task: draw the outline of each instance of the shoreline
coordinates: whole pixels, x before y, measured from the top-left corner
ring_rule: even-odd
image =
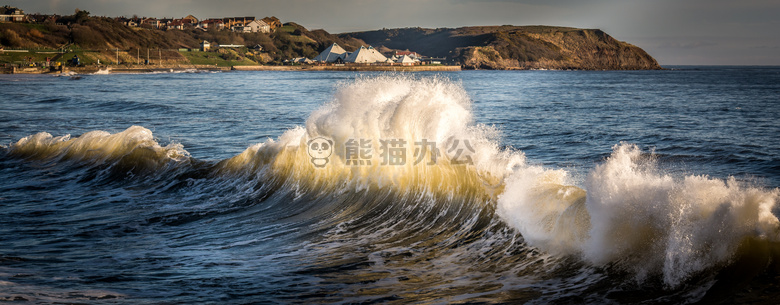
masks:
[[[304,65],[296,66],[268,66],[264,65],[248,66],[219,67],[211,65],[166,65],[158,66],[131,65],[127,66],[98,66],[76,67],[64,67],[60,70],[51,71],[48,67],[20,67],[2,68],[0,74],[65,74],[69,73],[82,74],[90,74],[103,73],[107,74],[116,73],[152,73],[189,71],[193,70],[198,71],[218,71],[222,72],[233,71],[384,71],[407,72],[430,71],[461,71],[461,66],[371,66],[367,65],[331,66]]]
[[[232,67],[232,70],[237,71],[385,71],[406,72],[429,71],[461,71],[461,66],[448,66],[444,65],[440,66],[427,65],[417,66],[395,66],[347,65],[341,66],[329,65],[325,66],[311,65],[301,65],[297,66],[236,66]]]

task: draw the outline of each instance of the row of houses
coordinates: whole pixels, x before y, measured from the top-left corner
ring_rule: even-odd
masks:
[[[338,64],[347,63],[370,64],[388,64],[411,65],[420,64],[422,57],[415,52],[405,51],[396,51],[394,55],[388,58],[372,47],[368,47],[362,46],[354,52],[348,52],[336,43],[332,44],[312,60],[301,58],[292,59],[292,63],[333,63]]]
[[[257,19],[252,16],[216,18],[201,20],[189,14],[188,16],[180,19],[135,17],[131,18],[120,17],[114,18],[118,21],[131,27],[147,26],[159,29],[172,30],[182,30],[192,28],[207,30],[208,29],[215,29],[219,30],[228,29],[235,32],[246,33],[269,33],[276,28],[281,26],[281,22],[275,17],[266,17],[262,19]]]
[[[159,29],[172,30],[182,30],[190,28],[205,29],[218,29],[216,30],[228,29],[235,32],[248,33],[269,33],[282,25],[279,19],[275,17],[266,17],[258,20],[255,16],[215,18],[200,20],[192,15],[186,17],[177,19],[171,18],[153,18],[139,17],[135,16],[131,18],[121,17],[113,18],[117,21],[131,27],[137,27],[146,26]],[[0,8],[0,22],[43,22],[49,20],[57,21],[61,16],[56,15],[44,15],[38,14],[26,15],[22,9],[6,5]]]

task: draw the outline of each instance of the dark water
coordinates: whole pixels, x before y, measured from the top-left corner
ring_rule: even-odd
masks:
[[[667,71],[597,72],[569,71],[473,71],[403,75],[331,72],[170,73],[135,75],[86,75],[81,78],[13,75],[0,76],[0,235],[0,299],[39,302],[174,303],[219,302],[254,303],[368,302],[499,303],[534,302],[768,302],[780,295],[776,261],[780,256],[777,202],[780,174],[780,67],[680,67]],[[346,138],[435,140],[444,153],[452,143],[445,139],[471,140],[475,164],[459,166],[443,161],[433,166],[381,167],[344,167],[344,144]],[[315,169],[306,153],[306,140],[318,136],[333,137],[336,151],[326,169]]]

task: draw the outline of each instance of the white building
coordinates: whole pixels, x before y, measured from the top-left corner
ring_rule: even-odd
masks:
[[[250,28],[250,32],[254,33],[258,32],[263,33],[270,33],[271,30],[269,25],[265,22],[261,20],[257,19],[250,22],[243,27],[248,27]]]
[[[265,33],[270,33],[270,26],[262,20],[254,20],[242,25],[237,25],[232,27],[231,30],[235,32],[246,33],[258,33],[256,32]]]
[[[316,62],[312,60],[304,57],[298,57],[300,58],[295,58],[291,60],[288,61],[291,63],[295,63],[308,64],[312,64]]]
[[[402,65],[406,66],[411,65],[413,65],[417,62],[408,55],[404,55],[399,58],[397,58],[395,62]]]
[[[6,5],[7,6],[0,7],[0,22],[25,22],[25,16],[24,11],[15,7],[11,7]]]
[[[383,63],[387,61],[387,58],[372,47],[369,46],[368,48],[362,46],[357,50],[349,54],[344,60],[344,62],[353,63]]]
[[[343,61],[347,56],[347,52],[341,47],[338,44],[334,43],[318,55],[313,60],[317,62],[324,62],[331,63],[335,62],[340,59]]]

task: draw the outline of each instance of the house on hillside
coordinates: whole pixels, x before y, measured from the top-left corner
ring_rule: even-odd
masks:
[[[141,25],[142,19],[135,17],[136,18],[132,18],[127,21],[127,25],[131,27],[137,27]]]
[[[264,33],[270,33],[270,27],[264,22],[260,20],[254,20],[243,25],[236,25],[231,28],[232,32],[247,33],[255,33],[259,32]]]
[[[242,33],[250,33],[251,29],[252,28],[241,25],[236,25],[231,28],[232,33],[233,32]]]
[[[199,23],[199,20],[195,17],[192,15],[188,15],[188,16],[181,19],[184,24],[190,24],[195,25]]]
[[[179,18],[168,23],[166,27],[167,30],[175,30],[173,29],[179,30],[183,30],[184,28],[184,23]]]
[[[262,18],[262,21],[269,25],[271,31],[275,30],[277,28],[282,27],[282,25],[281,21],[277,18],[273,16],[272,17],[268,17]]]
[[[220,30],[225,28],[225,26],[224,22],[220,19],[208,19],[199,22],[197,27],[204,29],[215,29]]]
[[[138,18],[134,18],[116,17],[115,20],[129,27],[137,27],[141,24],[142,20]]]
[[[37,14],[30,14],[26,15],[26,19],[28,22],[37,23],[43,23],[49,20],[56,22],[56,20],[60,18],[60,16],[56,15],[47,15],[41,14],[35,13]]]
[[[159,28],[160,26],[160,21],[155,18],[146,18],[141,20],[141,25],[148,25],[155,28]]]
[[[251,16],[248,16],[244,17],[227,17],[222,19],[223,22],[225,26],[226,27],[232,30],[235,26],[242,26],[242,27],[250,22],[255,20],[255,17]]]
[[[161,18],[163,19],[159,19],[158,28],[161,29],[166,29],[168,25],[172,22],[173,22],[173,19],[165,18]]]
[[[333,42],[333,44],[320,53],[320,54],[313,59],[314,61],[324,63],[333,63],[339,60],[343,61],[347,55],[347,51],[345,50],[337,44]]]
[[[258,33],[256,32],[265,33],[270,33],[271,29],[269,25],[263,21],[261,20],[253,20],[244,26],[249,28],[251,33]]]
[[[210,50],[210,43],[208,41],[204,40],[200,45],[200,50],[206,52]]]
[[[5,5],[7,6],[0,7],[0,22],[24,22],[26,19],[24,11],[18,8]]]

